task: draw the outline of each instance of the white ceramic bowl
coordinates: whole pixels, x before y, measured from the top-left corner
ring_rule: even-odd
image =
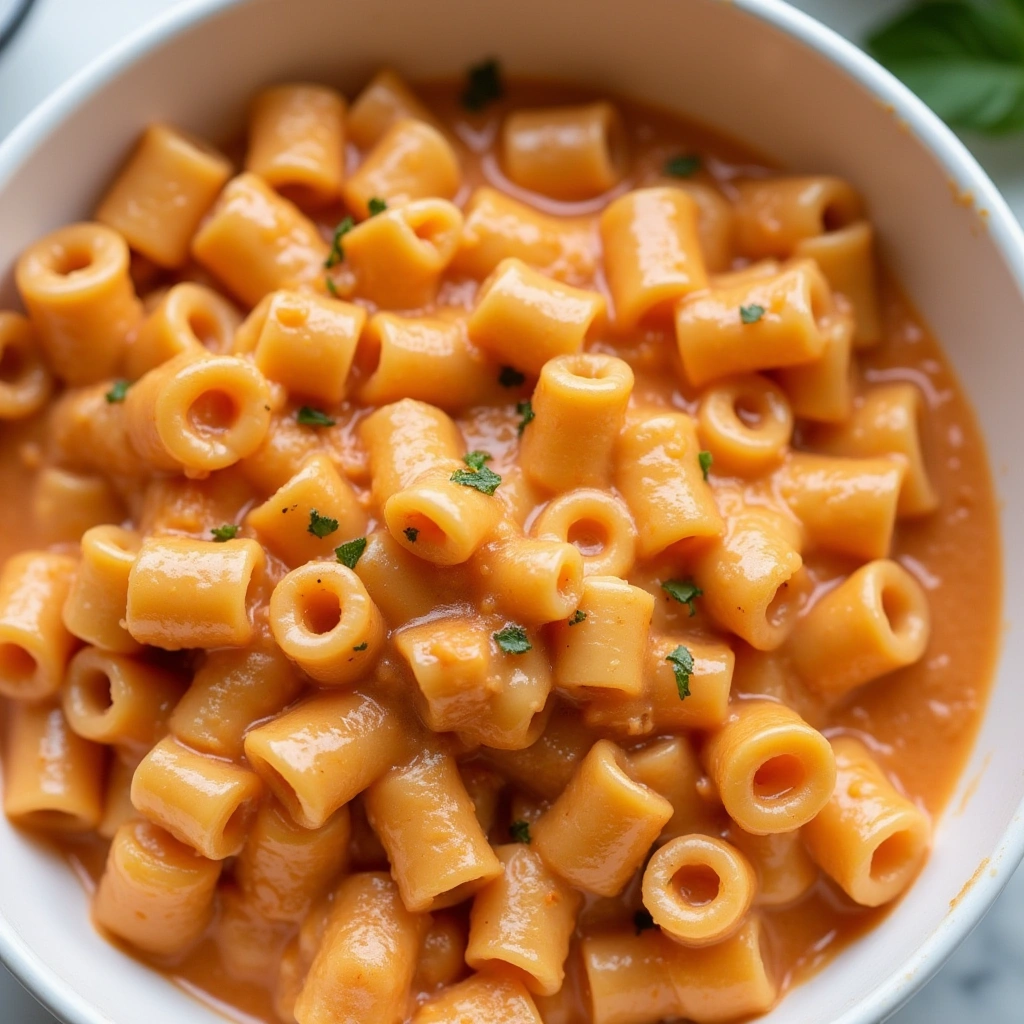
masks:
[[[385,61],[414,77],[456,73],[484,55],[498,55],[510,71],[577,80],[675,108],[756,147],[790,168],[841,173],[865,195],[887,259],[942,342],[980,414],[1002,501],[1008,618],[999,679],[974,754],[938,831],[933,858],[905,900],[882,925],[785,1000],[765,1024],[877,1024],[932,975],[990,905],[1024,853],[1024,744],[1020,739],[1024,692],[1016,681],[1024,656],[1019,620],[1024,589],[1024,535],[1008,527],[1024,515],[1024,460],[1015,457],[1024,353],[1019,337],[1024,318],[1024,237],[1002,199],[963,146],[923,105],[862,53],[820,25],[777,0],[523,0],[505,4],[467,0],[193,0],[173,10],[95,63],[42,106],[0,148],[0,307],[14,301],[10,271],[19,250],[44,232],[87,214],[144,123],[160,117],[216,139],[240,127],[247,97],[265,82],[289,77],[326,78],[351,91]],[[72,1024],[175,1024],[221,1020],[104,942],[90,928],[85,895],[63,863],[0,821],[0,957],[51,1010]]]

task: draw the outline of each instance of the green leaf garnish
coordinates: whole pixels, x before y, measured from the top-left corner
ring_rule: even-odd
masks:
[[[710,470],[713,464],[713,456],[711,452],[706,450],[698,452],[698,461],[705,481],[707,481]]]
[[[689,178],[701,168],[701,158],[695,154],[681,154],[665,160],[664,173],[670,176],[682,178]]]
[[[532,649],[532,645],[523,627],[516,625],[507,625],[501,630],[493,634],[493,638],[504,653],[511,654],[520,654],[525,653]]]
[[[688,606],[690,618],[695,615],[696,611],[694,603],[697,598],[703,595],[702,589],[698,587],[691,578],[683,580],[666,580],[660,586],[671,598]]]
[[[532,422],[536,415],[534,411],[530,400],[525,400],[517,403],[516,408],[521,417],[521,421],[518,425],[517,430],[518,435],[521,436],[528,425]]]
[[[338,561],[347,567],[354,570],[360,558],[364,552],[367,546],[367,540],[364,536],[346,542],[334,549]]]
[[[573,626],[582,622],[586,619],[587,615],[583,610],[577,609],[567,621],[569,626]]]
[[[467,470],[456,470],[450,475],[450,480],[461,485],[471,487],[489,496],[493,495],[503,478],[484,464],[493,457],[486,452],[478,451],[473,451],[464,456],[463,461],[471,468]]]
[[[523,820],[512,821],[509,827],[509,834],[513,842],[524,844],[530,844],[531,839],[529,822]]]
[[[743,305],[739,306],[740,318],[743,324],[753,324],[758,322],[763,316],[765,312],[765,308],[758,304],[751,304],[749,305]]]
[[[378,197],[371,197],[368,201],[368,212],[370,217],[376,216],[378,214],[384,212],[387,208],[387,201]]]
[[[233,524],[225,524],[219,527],[213,528],[210,531],[213,536],[215,542],[225,542],[236,537],[240,529],[239,525]]]
[[[337,519],[320,515],[314,508],[310,512],[309,523],[306,531],[318,538],[323,539],[338,529],[339,523]]]
[[[339,297],[339,293],[335,283],[330,276],[325,276],[325,286],[330,294],[334,297]]]
[[[310,406],[303,406],[296,412],[296,419],[299,424],[320,427],[329,427],[335,425],[336,421],[321,411]]]
[[[416,543],[419,533],[419,529],[412,527],[408,527],[403,530],[404,535],[410,543]]]
[[[666,660],[671,663],[674,672],[679,698],[683,700],[690,695],[689,682],[694,669],[694,661],[691,653],[685,646],[679,645],[671,653],[666,656]]]
[[[128,388],[131,386],[131,382],[123,379],[119,379],[114,382],[111,388],[105,395],[106,401],[111,404],[124,402]]]
[[[484,468],[485,463],[492,460],[492,456],[488,453],[476,450],[466,454],[462,459],[471,469],[479,471]]]
[[[364,640],[364,642],[352,648],[353,652],[360,652],[366,650],[368,647],[368,642]]]
[[[354,220],[351,215],[346,215],[339,223],[335,229],[332,238],[331,247],[327,258],[324,263],[325,269],[331,269],[344,260],[344,250],[341,239],[356,226]]]

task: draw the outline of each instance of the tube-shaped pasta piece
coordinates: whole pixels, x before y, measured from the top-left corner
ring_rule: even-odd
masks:
[[[423,912],[458,904],[502,872],[502,866],[489,845],[475,814],[475,809],[451,755],[439,750],[425,750],[408,763],[390,770],[371,785],[364,798],[369,821],[384,846],[405,907],[412,912]]]
[[[222,863],[202,857],[161,829],[148,822],[138,821],[122,825],[115,834],[93,904],[94,919],[101,927],[145,952],[165,956],[183,953],[201,937],[213,916],[215,890]]]
[[[256,451],[266,436],[270,423],[270,391],[264,376],[250,363],[238,357],[187,351],[152,370],[128,390],[124,405],[131,442],[142,459],[157,470],[182,471],[191,476],[204,476],[213,471],[226,468]]]
[[[101,820],[103,810],[105,753],[103,747],[82,738],[72,731],[60,707],[44,702],[12,701],[8,707],[4,751],[4,813],[13,824],[37,830],[62,833],[85,832],[95,829]]]
[[[827,740],[786,706],[768,700],[746,700],[737,703],[727,723],[711,735],[702,753],[706,770],[716,785],[726,810],[739,827],[756,835],[792,831],[804,825],[822,809],[831,797],[836,779],[835,759]]]
[[[930,635],[931,619],[927,596],[918,582],[898,563],[883,558],[864,565],[821,599],[796,625],[787,644],[787,649],[802,679],[815,691],[830,697],[839,697],[866,683],[919,660],[925,652]]]
[[[373,483],[372,494],[375,505],[380,509],[396,493],[408,486],[428,471],[455,461],[465,449],[458,429],[452,419],[438,408],[419,401],[403,399],[373,412],[361,425],[361,438],[368,451]]]
[[[817,867],[806,851],[801,830],[762,836],[753,835],[732,824],[727,833],[728,841],[743,853],[754,869],[757,879],[757,890],[754,900],[754,906],[784,907],[793,904],[808,892],[820,879]]]
[[[366,514],[350,483],[341,475],[328,455],[324,453],[315,453],[306,459],[297,473],[262,504],[255,507],[246,516],[245,524],[254,529],[261,543],[289,565],[294,566],[317,559],[330,558],[340,539],[363,535],[366,524]]]
[[[453,984],[466,973],[464,956],[467,938],[467,925],[458,911],[441,911],[431,915],[431,923],[424,937],[413,983],[413,992],[433,992]]]
[[[931,825],[924,811],[898,791],[864,745],[854,738],[843,736],[833,741],[838,773],[834,795],[819,814],[803,831],[804,842],[813,860],[859,905],[873,907],[889,902],[905,890],[921,868],[931,842]]]
[[[109,381],[92,386],[68,390],[58,397],[50,407],[49,418],[50,441],[54,451],[64,465],[73,469],[136,478],[145,472],[145,467],[131,443],[123,402],[109,402],[106,397],[111,388]]]
[[[430,198],[452,199],[460,187],[462,175],[458,157],[447,138],[428,123],[413,119],[403,119],[393,123],[375,144],[358,168],[348,179],[343,188],[345,204],[359,219],[368,217],[370,198],[383,199],[390,206],[399,206],[412,200]]]
[[[47,465],[38,471],[31,494],[31,512],[38,539],[48,543],[77,543],[84,532],[97,525],[124,520],[126,514],[125,507],[111,481],[103,475],[77,473]]]
[[[380,653],[384,640],[384,625],[379,611],[360,580],[352,570],[336,562],[309,562],[288,573],[275,587],[270,600],[270,623],[274,638],[284,653],[322,686],[339,686],[351,683],[368,673]]]
[[[698,413],[698,432],[701,442],[712,454],[716,470],[746,476],[757,476],[780,463],[788,450],[793,430],[793,413],[783,391],[769,380],[759,375],[750,374],[714,383],[703,392]]]
[[[545,540],[524,537],[508,528],[495,540],[481,548],[473,558],[472,569],[487,593],[493,595],[497,609],[526,624],[541,624],[568,618],[579,605],[584,593],[583,559],[578,549],[565,541]]]
[[[925,455],[926,440],[925,433],[926,420],[924,399],[921,392],[914,384],[895,383],[872,387],[856,405],[852,416],[845,424],[822,429],[813,436],[814,449],[826,454],[865,457],[894,457],[904,462],[906,467],[897,510],[899,517],[914,517],[929,514],[938,507],[939,498],[929,477]]]
[[[295,669],[275,644],[262,640],[245,649],[226,648],[210,652],[196,672],[188,689],[178,702],[169,719],[170,731],[183,743],[197,750],[217,756],[237,760],[242,756],[244,734],[252,724],[278,713],[299,694],[302,684]]]
[[[306,828],[320,828],[330,816],[405,756],[406,743],[398,716],[372,698],[359,692],[320,694],[247,733],[244,741],[245,757],[297,823]]]
[[[462,1024],[471,1020],[475,1024],[543,1024],[535,1003],[522,983],[505,975],[476,974],[467,979],[451,986],[421,1006],[412,1019],[411,1024]]]
[[[672,838],[699,831],[709,831],[710,808],[697,788],[703,774],[699,760],[689,740],[681,736],[654,740],[642,748],[629,753],[630,764],[636,779],[664,797],[673,805],[673,816],[664,828],[660,838]]]
[[[245,167],[247,171],[260,176],[277,191],[301,205],[324,205],[339,199],[344,175],[344,121],[346,104],[342,94],[326,86],[303,83],[288,83],[263,89],[253,99],[249,113],[249,136]]]
[[[741,373],[812,362],[822,356],[826,344],[825,324],[834,304],[827,282],[812,260],[792,264],[778,274],[727,287],[714,288],[685,297],[676,308],[676,338],[686,378],[693,386],[700,387],[712,380]]]
[[[422,559],[441,566],[462,565],[492,535],[502,519],[503,505],[490,494],[479,490],[472,482],[474,470],[468,470],[460,462],[452,460],[429,471],[389,498],[383,508],[385,522],[394,539]]]
[[[359,297],[385,309],[416,309],[433,303],[443,273],[452,260],[458,247],[463,224],[462,212],[447,199],[421,198],[387,210],[363,221],[344,236],[344,268],[351,276],[351,285],[343,282],[343,286]]]
[[[566,542],[574,545],[581,551],[584,576],[627,576],[636,561],[637,531],[629,510],[617,496],[602,490],[582,488],[560,495],[549,502],[533,522],[531,533],[539,539]]]
[[[192,282],[182,282],[170,288],[157,306],[147,316],[127,349],[125,367],[128,378],[135,380],[161,364],[185,352],[201,352],[205,349],[215,353],[226,353],[230,348],[233,336],[241,321],[240,315],[234,306],[212,289]]]
[[[475,895],[471,912],[469,941],[466,951],[466,963],[475,970],[484,970],[495,965],[510,970],[530,991],[540,995],[552,995],[560,989],[564,978],[564,967],[581,902],[580,895],[550,872],[538,854],[524,844],[504,844],[494,850],[504,869],[502,874],[490,882]]]
[[[383,68],[374,76],[351,105],[347,125],[349,136],[354,144],[364,150],[371,148],[396,121],[412,118],[439,127],[432,113],[412,91],[401,77],[391,68]]]
[[[96,219],[120,233],[132,248],[162,267],[178,267],[187,261],[190,240],[222,187],[231,175],[231,163],[208,145],[172,127],[157,123],[147,128],[135,150],[106,193],[96,212]]]
[[[612,742],[600,739],[578,766],[567,787],[532,828],[533,844],[550,868],[572,885],[603,896],[615,896],[621,891],[646,856],[650,847],[672,816],[672,806],[667,800],[634,779],[626,755]]]
[[[322,276],[329,249],[315,225],[290,202],[276,193],[259,177],[250,173],[244,173],[232,179],[224,188],[209,218],[193,238],[191,247],[194,258],[223,283],[232,294],[248,306],[255,306],[268,292],[310,283]]]
[[[221,860],[238,854],[245,842],[249,823],[255,813],[262,788],[259,778],[251,771],[226,761],[195,752],[168,736],[155,745],[138,766],[132,780],[131,797],[134,807],[148,819],[211,860]]]
[[[65,555],[38,551],[28,551],[12,555],[6,562],[0,575],[0,695],[13,700],[40,700],[55,694],[62,682],[67,663],[78,644],[61,619],[61,610],[68,595],[77,561]]]
[[[264,802],[252,823],[246,843],[235,865],[235,877],[246,898],[260,914],[272,921],[300,922],[316,900],[324,894],[333,879],[344,872],[348,856],[348,846],[351,833],[350,814],[347,807],[342,807],[318,829],[307,829],[295,824],[288,813],[275,800]]]
[[[654,187],[631,191],[615,200],[604,210],[599,221],[603,248],[605,273],[614,304],[616,328],[629,331],[644,321],[660,319],[670,322],[672,304],[684,296],[706,287],[708,283],[699,239],[697,202],[681,188]]]
[[[773,650],[783,642],[794,624],[790,585],[803,563],[800,553],[793,545],[793,539],[778,521],[779,514],[756,508],[746,508],[727,518],[725,535],[698,555],[693,564],[694,576],[703,590],[702,605],[721,626],[736,634],[759,650]]]
[[[650,558],[678,542],[693,537],[717,537],[724,529],[712,490],[704,477],[699,458],[700,449],[695,422],[686,414],[670,411],[652,412],[627,423],[619,439],[615,455],[615,484],[637,523],[639,557]]]
[[[601,354],[576,353],[552,358],[543,365],[532,399],[533,418],[523,434],[520,449],[520,460],[528,477],[535,483],[551,491],[560,492],[576,487],[607,487],[612,473],[614,448],[623,424],[634,381],[633,372],[627,363],[615,357]]]
[[[861,559],[886,558],[890,550],[905,467],[894,460],[883,458],[843,458],[804,453],[792,453],[777,475],[779,491],[803,526],[808,544]]]
[[[615,186],[623,176],[628,158],[626,134],[618,108],[605,101],[591,104],[515,111],[504,120],[501,140],[503,169],[510,180],[521,187],[557,199],[570,201],[588,199],[606,192]]]
[[[738,931],[753,904],[757,882],[753,867],[736,848],[721,840],[700,834],[689,834],[671,840],[655,852],[643,872],[642,898],[655,923],[675,941],[689,947],[702,947],[723,941]]]
[[[552,638],[554,653],[553,673],[556,686],[593,696],[594,691],[612,690],[627,697],[639,697],[643,688],[643,663],[655,601],[651,594],[616,577],[590,576],[584,579],[577,614],[572,620],[559,623]]]
[[[455,271],[480,279],[487,277],[503,259],[514,257],[556,279],[571,283],[591,279],[596,266],[593,223],[590,218],[557,218],[549,216],[494,189],[484,186],[473,191],[465,210],[465,223],[459,250],[453,262]]]
[[[734,216],[732,203],[713,184],[695,179],[682,180],[674,178],[664,182],[685,192],[696,202],[698,211],[697,232],[704,264],[708,273],[718,274],[729,269],[733,259]]]
[[[47,363],[56,376],[73,387],[105,380],[115,374],[123,359],[128,338],[142,321],[142,308],[129,275],[129,249],[122,236],[102,224],[78,223],[59,229],[28,248],[19,258],[15,272],[16,284],[34,327]]]
[[[62,610],[63,624],[72,635],[103,650],[130,655],[139,649],[139,644],[122,625],[126,616],[129,575],[141,543],[141,537],[135,532],[111,525],[100,525],[87,530],[81,537],[81,557]]]
[[[167,720],[184,689],[181,680],[172,673],[153,665],[87,646],[73,657],[68,666],[62,696],[63,707],[70,727],[79,735],[92,741],[115,746],[133,756],[141,756],[165,733]]]
[[[218,889],[218,913],[211,937],[220,961],[219,966],[232,979],[260,986],[279,969],[282,945],[291,930],[288,924],[269,920],[258,911],[238,887],[229,883]]]
[[[251,640],[254,630],[250,605],[250,596],[254,583],[263,574],[265,558],[262,548],[254,540],[236,539],[223,542],[203,541],[180,537],[163,537],[144,540],[129,575],[126,620],[128,631],[136,641],[170,650],[201,647],[244,646]]]
[[[330,406],[336,405],[345,395],[348,376],[366,318],[365,310],[361,307],[326,296],[297,291],[282,290],[270,293],[257,305],[235,336],[233,350],[237,354],[252,353],[256,366],[265,377],[284,386],[290,395],[311,398]]]
[[[607,303],[599,293],[576,288],[551,279],[516,258],[508,258],[501,261],[479,291],[476,305],[468,321],[470,339],[503,363],[531,374],[538,374],[547,361],[556,356],[578,353],[593,326],[604,320]]]
[[[785,257],[793,255],[801,241],[847,227],[861,219],[862,205],[860,198],[848,183],[839,178],[826,176],[770,178],[741,182],[736,185],[738,197],[735,205],[736,245],[741,254],[756,259],[772,256]]]
[[[30,320],[18,313],[0,310],[0,420],[17,420],[33,415],[47,402],[53,390],[53,378],[42,358]]]
[[[814,362],[782,368],[776,371],[776,379],[786,394],[794,415],[804,419],[828,423],[843,423],[851,416],[853,409],[856,375],[856,367],[852,357],[853,321],[850,315],[838,310],[823,321],[821,326],[826,341],[822,355]]]
[[[404,1019],[409,991],[428,917],[407,912],[391,879],[379,872],[350,875],[338,888],[323,939],[295,1005],[295,1020],[301,1024],[398,1024]]]
[[[853,346],[858,349],[870,347],[881,341],[882,335],[873,251],[873,228],[866,220],[800,240],[793,250],[797,257],[815,259],[834,291],[842,294],[852,306],[854,319]]]
[[[360,401],[373,405],[381,405],[407,398],[423,401],[445,409],[458,410],[474,405],[498,403],[507,399],[507,392],[499,383],[500,368],[494,361],[469,341],[465,321],[461,319],[411,318],[380,312],[371,318],[361,340],[361,354],[373,369],[358,392]]]

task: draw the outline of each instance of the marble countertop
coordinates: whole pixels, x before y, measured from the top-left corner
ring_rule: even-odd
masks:
[[[14,40],[0,56],[0,140],[38,102],[94,56],[178,0],[38,0]],[[1024,1018],[1024,872],[1019,870],[989,915],[932,982],[892,1019],[893,1024],[955,1024],[968,1020],[991,1024],[1019,1024]],[[1003,192],[1017,216],[1024,220],[1024,147],[1019,140],[993,142],[969,139],[968,144]],[[794,4],[852,39],[861,39],[866,28],[903,0],[794,0]],[[32,999],[0,965],[0,1020],[5,1024],[55,1024],[55,1020]]]

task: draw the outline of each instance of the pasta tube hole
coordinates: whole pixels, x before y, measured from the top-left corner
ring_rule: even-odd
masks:
[[[318,635],[323,635],[329,633],[339,625],[342,615],[341,603],[337,594],[328,590],[320,590],[305,596],[301,611],[303,624],[309,632]]]
[[[882,610],[891,631],[896,637],[901,639],[905,638],[915,630],[912,622],[915,612],[915,606],[904,589],[898,585],[886,584],[882,589],[880,597]]]
[[[208,311],[201,309],[191,311],[187,319],[188,328],[198,342],[206,348],[217,348],[223,340],[220,326],[216,320]]]
[[[721,880],[718,874],[710,865],[696,863],[683,865],[673,876],[673,885],[682,901],[692,907],[706,906],[714,902],[719,896],[721,888]]]
[[[769,407],[768,393],[764,391],[755,392],[747,391],[739,391],[734,400],[733,409],[737,419],[745,426],[753,430],[760,428],[771,415]]]
[[[285,303],[278,303],[274,309],[274,315],[281,326],[291,329],[300,328],[306,324],[308,317],[308,308],[298,305],[289,305]]]
[[[806,776],[803,762],[794,754],[781,754],[766,761],[756,770],[753,781],[753,791],[756,798],[762,801],[771,801],[783,799],[798,790],[804,783]]]
[[[16,689],[25,686],[31,682],[37,672],[37,661],[22,645],[11,643],[2,643],[0,647],[0,676]]]
[[[766,610],[765,617],[769,626],[773,628],[782,628],[789,623],[796,610],[795,606],[799,596],[799,588],[792,586],[789,579],[780,584]]]
[[[239,408],[234,398],[225,392],[218,390],[202,392],[189,408],[188,419],[193,430],[201,436],[207,437],[229,431],[236,425],[239,415]]]
[[[586,557],[594,557],[600,555],[608,544],[608,530],[607,525],[592,519],[582,519],[572,523],[567,533],[567,541],[572,544]]]
[[[920,851],[920,845],[910,831],[901,830],[886,838],[875,850],[872,856],[870,868],[870,875],[873,881],[885,884],[894,881],[906,871],[908,865],[916,861]]]
[[[88,248],[81,246],[69,246],[61,249],[53,254],[50,267],[53,273],[59,276],[66,277],[91,267],[94,261],[93,253]]]
[[[3,352],[0,356],[0,383],[12,384],[17,383],[25,371],[27,362],[24,351],[17,345],[9,344],[3,348]]]
[[[78,684],[80,688],[80,694],[86,713],[91,716],[102,716],[113,706],[114,702],[111,679],[106,673],[98,669],[94,669],[83,674],[79,677]]]
[[[225,825],[222,833],[225,846],[233,848],[241,844],[248,829],[250,819],[254,811],[254,807],[250,801],[243,801],[232,813]]]
[[[443,545],[447,539],[447,534],[438,524],[423,513],[413,512],[405,517],[406,525],[404,531],[407,536],[416,536],[416,542],[434,546]]]

